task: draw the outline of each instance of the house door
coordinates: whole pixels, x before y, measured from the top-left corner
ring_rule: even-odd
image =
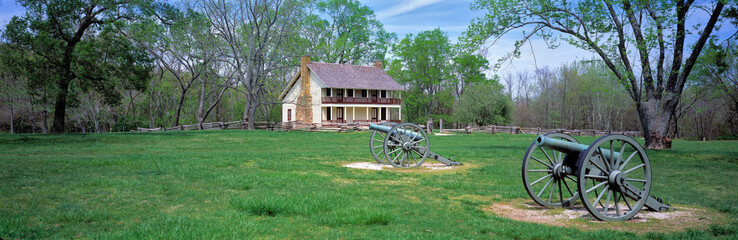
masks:
[[[373,122],[377,122],[378,120],[378,108],[372,108],[371,111],[371,121]]]
[[[287,114],[287,122],[291,122],[292,109],[288,109]]]
[[[381,120],[387,120],[386,110],[388,109],[384,108],[381,108]]]
[[[331,119],[332,121],[331,114],[331,107],[327,107],[325,108],[326,110],[326,120],[330,121]]]
[[[338,108],[336,108],[336,117],[337,123],[344,123],[344,108],[342,107]]]

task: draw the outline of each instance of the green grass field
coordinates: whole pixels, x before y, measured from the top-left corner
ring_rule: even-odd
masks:
[[[374,161],[368,150],[369,132],[337,133],[235,131],[208,131],[50,135],[0,135],[0,239],[71,238],[94,239],[230,239],[234,238],[403,239],[620,239],[720,238],[735,239],[738,235],[738,141],[703,142],[674,141],[674,150],[648,151],[653,171],[653,185],[651,193],[672,204],[700,206],[724,213],[730,220],[706,229],[693,229],[678,233],[636,233],[607,230],[588,231],[509,220],[483,210],[485,206],[501,201],[528,198],[520,179],[520,167],[523,156],[534,135],[480,134],[430,137],[433,151],[468,165],[445,171],[376,171],[345,168],[342,163]],[[580,137],[581,143],[591,143],[595,137]]]

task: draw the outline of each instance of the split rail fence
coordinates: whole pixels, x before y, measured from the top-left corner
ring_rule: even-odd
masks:
[[[533,134],[537,135],[552,132],[558,132],[576,136],[600,136],[610,134],[620,134],[632,137],[641,137],[642,135],[640,131],[617,131],[607,130],[585,129],[581,130],[577,129],[556,129],[534,128],[526,128],[515,126],[482,126],[484,127],[479,127],[459,129],[443,129],[442,132],[453,133],[492,133],[490,134],[498,133],[521,134]]]
[[[598,136],[610,134],[620,134],[632,137],[640,137],[643,135],[638,131],[618,131],[587,129],[582,130],[531,128],[527,128],[515,126],[484,126],[480,127],[457,129],[442,129],[441,132],[446,133],[488,133],[493,134],[498,133],[521,134],[543,134],[551,132],[560,132],[575,136]],[[368,130],[368,123],[333,124],[328,126],[319,126],[313,123],[295,122],[255,122],[255,128],[258,129],[274,131],[309,131],[332,132],[344,132]],[[211,122],[202,124],[202,130],[208,130],[217,129],[221,130],[232,129],[246,129],[246,124],[241,121],[234,121],[232,122]],[[177,131],[190,130],[200,130],[197,123],[166,128],[138,128],[137,132]]]

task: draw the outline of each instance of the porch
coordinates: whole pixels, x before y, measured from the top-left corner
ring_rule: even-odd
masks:
[[[345,103],[346,104],[378,104],[397,105],[401,105],[401,98],[388,98],[366,97],[347,97],[337,96],[335,97],[322,97],[322,103],[325,104],[337,103],[341,104]]]
[[[323,125],[346,124],[356,123],[362,125],[371,123],[390,122],[401,122],[401,115],[400,106],[395,106],[391,107],[385,106],[372,106],[368,107],[360,106],[326,106],[321,108],[321,121]]]

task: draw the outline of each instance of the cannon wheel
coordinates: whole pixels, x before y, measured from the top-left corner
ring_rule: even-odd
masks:
[[[522,177],[525,188],[530,197],[537,203],[546,207],[566,207],[572,204],[578,197],[576,190],[576,179],[570,175],[554,174],[554,169],[558,169],[562,167],[565,153],[545,149],[537,146],[535,139],[529,147],[523,160],[522,169]],[[579,143],[576,139],[566,134],[554,132],[543,135],[545,136],[572,142]],[[546,191],[550,187],[550,190]]]
[[[430,146],[428,137],[425,131],[417,125],[412,123],[401,123],[392,127],[392,129],[385,135],[384,148],[385,159],[393,166],[399,168],[408,168],[421,166],[429,154],[429,148]],[[423,139],[416,140],[404,133],[409,133],[421,135]]]
[[[377,162],[381,164],[388,164],[385,157],[384,151],[384,147],[385,133],[378,131],[373,131],[371,135],[370,142],[370,150],[372,155]],[[380,124],[386,126],[393,126],[398,124],[396,123],[390,122],[387,122]],[[394,146],[390,150],[394,150]]]
[[[613,134],[604,136],[595,141],[587,150],[580,155],[577,165],[582,166],[578,173],[578,188],[585,207],[592,216],[603,221],[621,221],[630,219],[638,213],[648,198],[651,185],[651,170],[649,160],[642,146],[633,139],[626,136]],[[618,155],[612,154],[603,154],[603,150],[619,153]]]

